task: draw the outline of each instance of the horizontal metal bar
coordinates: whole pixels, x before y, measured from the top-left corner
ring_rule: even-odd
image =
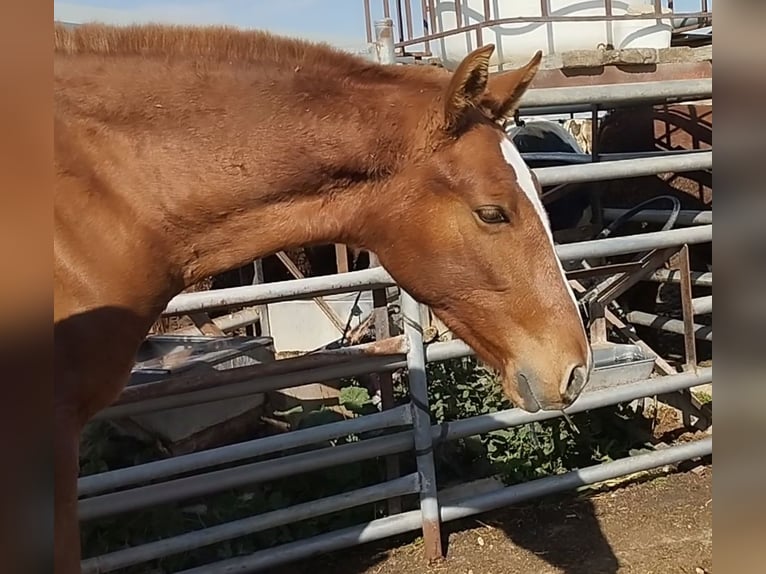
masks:
[[[643,102],[658,102],[668,100],[700,100],[712,97],[712,78],[699,79],[641,82],[548,88],[534,88],[526,91],[519,102],[522,108],[536,107],[567,106],[582,104],[596,104],[605,109],[615,104],[626,105]]]
[[[712,295],[706,296],[692,299],[692,304],[693,314],[696,315],[708,314],[713,312],[713,300]]]
[[[191,476],[79,500],[79,519],[83,521],[95,519],[239,487],[244,485],[267,481],[348,463],[407,451],[413,447],[413,432],[404,432],[324,449],[320,452],[315,450]]]
[[[713,214],[712,210],[708,211],[690,210],[680,210],[676,222],[677,225],[684,225],[688,226],[692,225],[709,224],[713,224]],[[653,223],[666,223],[672,214],[672,210],[643,210],[630,218],[631,221]],[[630,211],[627,209],[604,208],[603,212],[603,216],[606,221],[613,221]]]
[[[579,103],[581,104],[562,105],[537,107],[523,106],[519,109],[519,115],[521,118],[528,117],[538,117],[551,115],[556,116],[587,113],[591,113],[594,105],[587,103]]]
[[[475,355],[475,351],[468,345],[460,339],[455,339],[447,342],[437,342],[426,345],[426,356],[427,362],[438,362],[471,356]]]
[[[563,260],[578,260],[610,256],[688,244],[702,243],[712,241],[712,224],[681,229],[654,232],[631,236],[609,238],[556,246],[557,255]],[[111,418],[128,416],[144,412],[155,411],[193,404],[197,404],[273,390],[296,384],[294,376],[288,374],[271,377],[265,377],[257,381],[229,385],[136,403],[116,405],[97,413],[96,418]],[[406,364],[402,357],[373,357],[361,359],[357,362],[316,369],[305,374],[302,384],[320,381],[329,378],[338,378],[358,375],[373,372],[380,372],[402,368]],[[454,341],[444,345],[460,345]],[[441,352],[438,347],[430,353]],[[466,355],[451,355],[447,358]]]
[[[668,283],[673,283],[678,284],[681,280],[681,275],[679,270],[658,269],[648,279],[653,282]],[[691,272],[691,279],[692,285],[710,287],[713,285],[713,281],[712,272]]]
[[[406,356],[402,355],[360,357],[355,360],[336,365],[315,368],[297,373],[285,373],[242,382],[227,384],[201,390],[115,405],[101,411],[94,416],[94,420],[123,418],[149,412],[154,412],[191,405],[202,404],[230,398],[247,396],[293,386],[366,374],[373,372],[388,372],[406,367]],[[435,343],[427,347],[427,361],[432,362],[472,355],[473,351],[461,340],[440,343]]]
[[[593,163],[593,154],[573,152],[551,152],[541,151],[539,152],[527,152],[521,153],[522,158],[527,162],[537,162],[541,161],[556,162],[564,164],[580,165]],[[699,150],[671,150],[669,151],[650,151],[615,153],[601,153],[597,156],[600,162],[613,161],[621,161],[635,159],[669,157],[677,157],[685,155],[694,155],[700,153]]]
[[[82,564],[82,574],[96,574],[115,570],[183,552],[187,552],[205,546],[267,530],[272,528],[379,501],[418,492],[420,487],[419,474],[413,473],[408,475],[386,482],[328,497],[294,505],[289,507],[241,519],[210,527],[84,560]]]
[[[327,449],[320,457],[316,451],[294,455],[271,461],[264,461],[119,492],[82,500],[80,504],[81,520],[85,520],[231,488],[244,484],[262,481],[334,465],[408,450],[414,442],[411,433],[406,432]],[[586,391],[566,412],[574,413],[657,394],[664,394],[712,381],[712,368],[704,368],[695,373],[686,373],[638,382],[592,392]],[[520,409],[513,409],[446,424],[446,439],[450,440],[512,426],[561,416],[560,411],[541,411],[529,413]],[[461,342],[441,343],[442,356],[446,358],[468,348]],[[445,432],[440,424],[431,427],[435,441]]]
[[[94,416],[92,420],[123,418],[149,412],[155,412],[192,405],[209,403],[230,398],[249,396],[295,386],[377,372],[391,371],[406,366],[405,354],[399,355],[360,357],[352,361],[303,371],[269,376],[241,382],[228,384],[180,394],[169,395],[142,401],[114,405],[101,411]]]
[[[613,461],[500,489],[496,491],[467,498],[454,504],[441,507],[441,521],[450,521],[543,496],[577,488],[691,459],[707,456],[712,453],[712,436],[704,439]],[[242,574],[263,570],[308,557],[390,537],[421,528],[421,514],[419,510],[403,513],[306,539],[300,540],[239,557],[182,571],[176,574]]]
[[[164,312],[165,315],[180,314],[220,307],[259,304],[358,290],[363,291],[397,285],[392,278],[381,266],[369,269],[326,276],[265,284],[245,286],[182,294],[173,298]],[[594,258],[613,254],[631,253],[621,249],[611,254],[609,245],[632,245],[631,240],[635,237],[637,246],[633,251],[692,243],[704,242],[712,240],[712,228],[707,231],[693,233],[688,241],[683,239],[685,230],[674,230],[575,243],[556,246],[560,259],[565,259],[581,245],[586,251],[597,245],[604,246]],[[605,164],[594,164],[590,166],[575,166],[579,171],[593,167],[600,168]],[[536,171],[567,169],[571,166],[543,168]],[[699,233],[703,234],[708,239],[699,239]],[[651,157],[648,161],[660,161]],[[613,165],[622,162],[609,162]],[[673,160],[678,158],[667,158]]]
[[[512,486],[472,497],[461,501],[457,504],[445,507],[442,512],[443,520],[448,521],[456,520],[523,501],[544,496],[565,490],[571,490],[627,475],[710,455],[713,449],[713,439],[709,436],[702,439],[648,453],[620,459],[570,472]]]
[[[204,309],[222,308],[257,303],[263,305],[283,301],[324,296],[357,290],[371,290],[394,286],[395,282],[381,266],[360,271],[288,281],[212,290],[178,295],[172,299],[162,315],[176,315]]]
[[[402,405],[392,409],[351,419],[266,437],[142,464],[83,477],[78,480],[78,496],[91,496],[111,490],[115,490],[213,466],[220,465],[304,446],[315,444],[347,435],[412,424],[410,405]]]
[[[233,384],[140,402],[116,405],[99,412],[94,418],[103,419],[124,417],[146,412],[153,412],[195,404],[200,404],[224,399],[250,395],[295,385],[361,375],[366,373],[391,371],[406,367],[405,356],[378,357],[360,358],[356,361],[312,370],[301,374],[300,383],[296,382],[295,374],[286,374]],[[651,249],[712,241],[712,226],[698,226],[685,229],[679,229],[560,245],[555,248],[561,259],[577,260],[621,254]],[[449,342],[431,344],[427,348],[427,358],[429,362],[445,360],[473,355],[473,351],[462,341],[454,340]]]
[[[685,334],[684,323],[680,320],[641,311],[632,311],[627,314],[627,320],[631,323],[654,328],[668,332],[683,335]],[[703,340],[712,342],[713,338],[712,327],[705,325],[694,323],[694,337],[699,340]]]
[[[548,186],[647,176],[671,172],[677,173],[712,169],[713,154],[711,150],[680,155],[657,157],[641,158],[594,163],[582,165],[568,165],[540,168],[533,170],[539,181],[541,186]]]
[[[621,403],[626,403],[648,396],[667,394],[711,382],[712,378],[712,367],[701,368],[696,372],[683,373],[645,380],[588,392],[587,384],[584,393],[565,412],[572,414]],[[460,439],[506,428],[561,417],[560,411],[541,411],[530,413],[517,408],[501,411],[433,426],[432,431],[435,441],[440,437],[447,441]]]
[[[310,369],[283,373],[245,380],[238,377],[237,381],[199,390],[126,403],[118,403],[101,411],[94,416],[94,420],[123,418],[149,412],[154,412],[191,405],[202,404],[226,399],[251,395],[296,385],[303,385],[324,380],[356,376],[373,372],[386,372],[406,367],[406,355],[402,354],[359,356],[354,360],[328,366],[321,366]],[[458,357],[472,355],[473,351],[462,340],[434,343],[427,348],[428,361],[440,361]],[[281,361],[288,362],[295,359],[283,359]],[[239,369],[253,369],[253,367],[242,367]],[[396,337],[384,341],[393,341]]]
[[[120,405],[208,389],[241,382],[258,381],[260,385],[268,378],[280,375],[293,375],[305,371],[312,371],[322,367],[329,367],[347,363],[356,358],[385,357],[405,355],[409,348],[408,340],[402,334],[381,340],[334,349],[325,349],[294,357],[223,370],[210,370],[190,369],[184,372],[172,374],[158,380],[130,385],[123,390],[114,405]]]
[[[645,251],[653,249],[660,249],[688,244],[712,242],[712,224],[693,227],[646,233],[635,235],[587,241],[556,246],[556,252],[561,260],[577,260],[604,257]]]

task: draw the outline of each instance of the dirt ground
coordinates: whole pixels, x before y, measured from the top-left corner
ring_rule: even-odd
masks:
[[[430,566],[424,565],[420,538],[414,537],[367,545],[279,569],[280,574],[601,574],[712,574],[712,467],[708,466],[594,494],[549,499],[533,504],[508,508],[447,526],[447,558]]]

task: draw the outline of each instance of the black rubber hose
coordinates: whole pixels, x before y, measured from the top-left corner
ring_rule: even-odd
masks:
[[[666,200],[670,201],[673,205],[671,213],[668,219],[662,228],[662,232],[673,228],[678,218],[681,209],[681,205],[680,201],[677,197],[668,195],[662,195],[644,201],[627,211],[602,230],[596,237],[596,239],[602,239],[608,237],[617,229],[636,215],[647,208],[647,206],[659,201]]]

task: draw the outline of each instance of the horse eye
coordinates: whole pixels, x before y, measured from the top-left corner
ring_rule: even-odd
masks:
[[[476,209],[475,213],[484,223],[491,224],[509,223],[509,218],[503,209],[497,206],[492,206],[488,207],[483,207]]]

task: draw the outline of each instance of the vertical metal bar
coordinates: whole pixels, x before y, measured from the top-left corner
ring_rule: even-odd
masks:
[[[546,30],[547,49],[549,53],[553,53],[557,50],[554,41],[553,20],[551,17],[549,0],[540,0],[541,10],[541,19],[545,22]]]
[[[365,22],[367,42],[368,44],[372,42],[373,35],[372,28],[372,24],[370,8],[370,0],[364,0],[364,4]]]
[[[487,22],[489,18],[490,6],[490,0],[483,0],[483,11],[481,19],[483,22]],[[483,46],[483,31],[486,29],[482,26],[476,29],[476,35],[477,47]]]
[[[679,252],[678,262],[680,275],[680,286],[684,327],[685,361],[684,370],[689,371],[694,371],[697,367],[694,316],[690,267],[688,245],[684,245]]]
[[[607,49],[614,49],[613,20],[613,11],[612,0],[605,0],[605,22],[607,41]]]
[[[373,316],[375,336],[375,341],[383,341],[391,336],[387,302],[386,288],[373,290]],[[379,373],[372,373],[371,378],[380,391],[381,405],[381,410],[388,410],[394,408],[393,383],[392,373],[388,371]],[[398,478],[401,474],[398,454],[385,457],[386,475],[386,481]],[[395,497],[388,500],[389,516],[403,512],[401,498]],[[376,255],[370,251],[370,267],[379,267],[380,263]]]
[[[412,40],[414,36],[413,27],[412,13],[411,0],[405,0],[406,23],[407,25],[407,40]]]
[[[592,213],[591,222],[597,229],[603,229],[604,225],[603,202],[597,186],[591,186],[589,193]],[[591,161],[596,164],[600,159],[600,147],[598,143],[598,115],[599,107],[597,103],[591,106]],[[598,260],[600,265],[604,258]]]
[[[595,163],[600,160],[599,147],[597,142],[598,126],[598,116],[599,108],[598,104],[593,104],[591,108],[591,161]]]
[[[548,0],[540,0],[541,10],[541,16],[546,23],[550,22],[549,21],[550,15]]]
[[[396,11],[398,27],[399,35],[399,41],[404,43],[404,26],[403,19],[402,0],[396,0]]]
[[[436,11],[435,7],[434,0],[427,0],[428,6],[428,12],[430,24],[430,33],[432,34],[436,32]]]
[[[461,0],[455,0],[454,2],[457,27],[456,29],[458,30],[462,29],[464,25],[462,15],[462,7]]]
[[[672,265],[678,270],[681,277],[679,286],[681,291],[685,355],[684,371],[691,371],[696,369],[696,350],[694,318],[692,305],[691,282],[688,248],[687,244],[679,249]],[[680,410],[683,425],[687,427],[692,426],[692,412],[695,408],[691,391],[680,392],[676,402],[667,401]]]
[[[430,422],[425,365],[425,350],[423,342],[419,303],[402,289],[401,298],[402,302],[401,307],[405,333],[409,340],[410,348],[407,355],[408,374],[413,415],[414,439],[417,467],[421,477],[421,491],[420,495],[423,537],[427,561],[443,557],[441,538],[440,518]]]
[[[430,13],[426,0],[421,0],[421,12],[422,18],[423,30],[425,41],[424,45],[425,51],[425,55],[429,56],[431,55],[429,35],[433,32],[428,18]]]
[[[384,14],[384,18],[388,19],[389,17],[390,19],[390,11],[389,0],[384,0],[383,2]]]

